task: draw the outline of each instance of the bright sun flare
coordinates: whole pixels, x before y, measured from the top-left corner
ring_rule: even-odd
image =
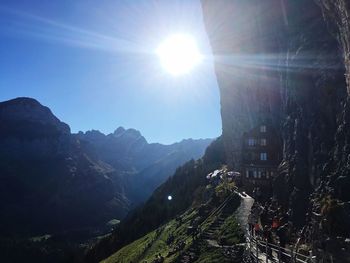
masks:
[[[162,66],[169,72],[174,75],[179,75],[184,74],[190,71],[194,67],[199,64],[202,59],[202,55],[200,53],[194,38],[189,35],[181,34],[177,34],[171,36],[161,43],[157,50],[157,53],[160,59]]]

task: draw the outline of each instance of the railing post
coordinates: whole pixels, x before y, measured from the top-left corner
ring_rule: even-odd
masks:
[[[280,263],[281,261],[281,247],[279,242],[278,249],[278,262]]]
[[[249,255],[251,258],[252,253],[252,237],[250,232],[248,232],[249,234],[248,233],[249,241],[249,253],[250,251]]]
[[[268,243],[266,238],[265,243],[265,251],[266,259],[266,263],[268,263]]]
[[[316,262],[315,258],[316,260],[316,258],[317,257],[313,256],[312,251],[311,249],[309,252],[309,262],[312,263]]]
[[[256,258],[257,258],[256,262],[259,263],[259,250],[258,245],[258,241],[256,238]]]

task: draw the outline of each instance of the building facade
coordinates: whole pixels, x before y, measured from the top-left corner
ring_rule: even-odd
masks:
[[[262,124],[243,134],[242,157],[242,168],[242,183],[247,191],[252,193],[257,188],[261,191],[269,191],[271,188],[273,179],[277,173],[277,168],[282,159],[281,143],[279,135],[272,126],[265,123]]]

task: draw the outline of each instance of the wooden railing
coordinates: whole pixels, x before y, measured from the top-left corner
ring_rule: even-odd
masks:
[[[313,263],[317,262],[316,257],[317,256],[313,256],[311,251],[309,255],[302,254],[297,252],[292,249],[287,249],[275,244],[269,243],[265,240],[260,239],[249,231],[248,230],[247,238],[247,242],[250,256],[253,260],[253,262],[260,262],[258,263],[265,262],[267,263],[272,262],[276,262],[283,263],[281,262],[302,263]]]

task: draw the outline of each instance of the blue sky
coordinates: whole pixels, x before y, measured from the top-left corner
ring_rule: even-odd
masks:
[[[33,97],[52,110],[57,117],[69,124],[73,132],[96,129],[106,133],[112,132],[119,126],[138,129],[149,142],[171,143],[186,138],[199,138],[218,137],[221,133],[219,93],[210,55],[210,47],[204,29],[199,1],[144,1],[70,0],[32,1],[0,0],[0,101],[22,96]],[[162,40],[175,33],[186,33],[194,36],[201,51],[205,56],[204,61],[188,74],[176,77],[166,72],[159,63],[155,50]]]

